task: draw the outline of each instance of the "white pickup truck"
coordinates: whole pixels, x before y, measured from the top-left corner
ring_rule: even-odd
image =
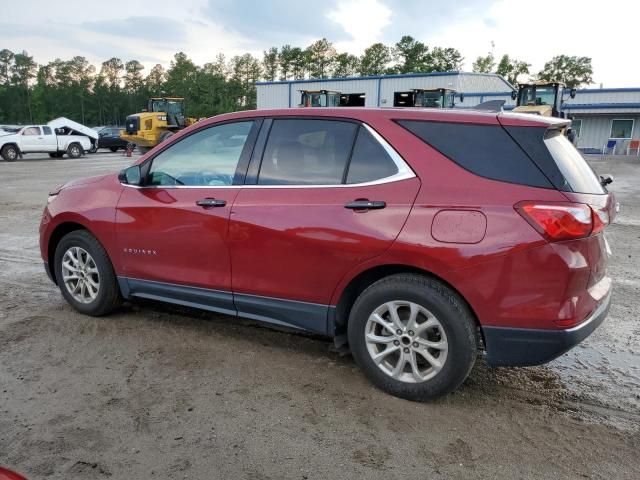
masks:
[[[0,130],[0,155],[6,161],[14,161],[23,153],[48,153],[51,158],[61,158],[65,153],[72,158],[81,157],[86,151],[94,151],[97,145],[98,133],[89,128],[65,118],[58,118],[45,125],[36,125],[21,127],[12,131]]]

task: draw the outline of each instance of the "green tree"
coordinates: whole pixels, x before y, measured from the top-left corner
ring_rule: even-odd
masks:
[[[529,68],[531,65],[523,61],[518,60],[514,58],[510,58],[506,53],[501,59],[496,69],[496,73],[503,76],[510,83],[514,85],[518,83],[518,79],[520,75],[529,74]]]
[[[21,107],[20,122],[26,122],[33,123],[33,117],[31,101],[31,94],[30,83],[37,73],[37,65],[31,56],[29,56],[25,50],[21,53],[15,54],[13,59],[13,63],[10,67],[11,80],[11,84],[17,87],[16,97]]]
[[[336,51],[332,44],[324,37],[307,47],[306,52],[308,60],[308,66],[309,76],[312,78],[327,78],[333,69],[333,66],[335,62]]]
[[[11,67],[13,63],[15,56],[13,52],[7,49],[2,49],[4,50],[0,50],[0,83],[7,85],[10,83],[11,77]]]
[[[162,94],[164,86],[166,79],[166,73],[164,69],[161,64],[156,64],[149,72],[144,80],[147,93],[148,96],[158,96]]]
[[[292,67],[292,63],[294,58],[292,54],[293,48],[288,44],[281,47],[278,57],[281,75],[280,76],[280,80],[287,80],[291,71]]]
[[[332,77],[347,77],[356,75],[359,68],[359,59],[354,55],[346,53],[341,53],[335,56],[335,61],[333,74]]]
[[[251,109],[256,107],[256,90],[255,83],[261,78],[262,72],[260,61],[248,53],[240,56],[236,56],[231,59],[231,72],[232,70],[231,80],[233,84],[237,106],[246,109]]]
[[[479,56],[473,64],[472,67],[473,72],[484,73],[491,73],[495,67],[496,63],[493,55],[490,51],[486,56]]]
[[[290,50],[291,64],[290,63],[292,76],[296,80],[300,79],[304,79],[306,74],[309,69],[309,57],[307,51],[303,50],[299,47],[295,47]]]
[[[278,50],[276,47],[272,47],[268,50],[263,52],[263,63],[264,79],[267,81],[273,81],[277,78],[278,68]]]
[[[393,69],[394,73],[412,73],[425,71],[426,65],[428,58],[428,47],[423,43],[418,41],[411,36],[402,36],[400,41],[396,43],[392,50],[393,57],[396,63]]]
[[[538,79],[546,81],[557,81],[565,83],[569,88],[575,88],[585,84],[589,84],[593,83],[593,77],[592,60],[588,57],[582,57],[574,56],[560,55],[553,58],[545,64],[543,69],[538,75]]]
[[[359,73],[364,76],[375,75],[380,75],[386,72],[387,65],[391,60],[391,54],[388,47],[381,43],[375,43],[363,51],[365,52],[360,59]]]
[[[454,48],[446,48],[436,47],[428,54],[427,67],[427,71],[432,72],[438,72],[459,71],[462,67],[463,58],[460,52]]]

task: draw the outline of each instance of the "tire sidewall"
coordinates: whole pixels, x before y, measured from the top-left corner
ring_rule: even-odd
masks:
[[[72,232],[64,237],[59,243],[56,248],[54,259],[54,269],[59,288],[64,298],[77,310],[82,313],[90,315],[95,315],[102,311],[109,300],[109,293],[106,289],[110,288],[110,284],[115,280],[112,267],[105,259],[103,253],[98,251],[94,244],[86,239],[82,233],[78,232]],[[94,261],[98,270],[100,281],[99,291],[96,299],[89,303],[82,303],[75,300],[64,284],[62,272],[62,259],[66,251],[72,247],[79,247],[84,249],[90,254]]]
[[[473,328],[469,312],[457,307],[465,307],[462,303],[456,307],[439,288],[439,284],[431,284],[425,289],[421,284],[401,283],[392,284],[387,282],[372,285],[356,301],[350,315],[348,324],[349,344],[356,362],[375,385],[395,395],[411,400],[422,400],[443,395],[452,391],[460,385],[468,375],[477,353]],[[437,317],[446,335],[448,346],[447,358],[441,371],[431,379],[420,383],[411,384],[394,379],[382,371],[371,358],[364,338],[367,321],[372,312],[381,305],[391,301],[407,301],[421,305]]]
[[[76,143],[73,143],[68,147],[67,154],[70,158],[78,158],[82,155],[82,151],[80,146]],[[77,150],[77,154],[73,153],[76,148]]]

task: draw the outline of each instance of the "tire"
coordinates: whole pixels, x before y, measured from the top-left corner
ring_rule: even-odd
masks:
[[[392,395],[412,401],[426,401],[438,398],[454,391],[464,382],[473,367],[477,354],[477,331],[474,316],[462,298],[443,283],[425,276],[410,274],[399,274],[383,278],[366,289],[356,300],[351,310],[348,323],[348,340],[353,357],[366,376],[375,386]],[[393,323],[391,312],[394,308],[398,315],[402,329],[388,330]],[[415,323],[409,326],[410,316],[413,311],[418,312]],[[372,319],[376,311],[386,326]],[[380,356],[377,364],[372,357],[387,350],[391,352]],[[395,369],[400,363],[402,368]],[[423,353],[431,358],[423,357]]]
[[[20,153],[18,149],[15,145],[6,145],[0,150],[0,154],[5,161],[9,162],[13,162],[19,157]]]
[[[49,153],[49,157],[52,158],[57,158],[57,153],[53,152],[55,153]]]
[[[119,147],[117,147],[111,146],[113,147],[109,147],[109,150],[114,153],[117,152],[118,148]]]
[[[113,267],[106,251],[94,236],[86,230],[76,230],[64,236],[57,246],[54,258],[54,270],[58,285],[63,296],[68,303],[81,313],[93,316],[102,316],[111,312],[121,304],[122,300]],[[97,284],[97,289],[86,284],[84,289],[78,285],[79,280],[72,280],[67,284],[64,280],[64,273],[79,275],[91,280],[93,285]],[[71,261],[74,257],[80,259],[80,268],[83,272],[63,272],[63,262],[75,268],[78,264]],[[76,287],[78,287],[75,296],[71,291]],[[82,267],[83,259],[87,268]],[[83,250],[90,258],[82,254]],[[91,273],[94,267],[96,272]]]
[[[83,150],[81,146],[77,143],[73,143],[68,146],[67,152],[66,152],[69,158],[78,158],[82,156],[83,154]]]
[[[167,131],[163,133],[162,133],[159,138],[159,143],[163,143],[164,142],[175,134],[173,131]]]

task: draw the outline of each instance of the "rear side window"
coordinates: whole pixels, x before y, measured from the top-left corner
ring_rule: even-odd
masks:
[[[557,130],[547,131],[544,140],[545,144],[570,187],[572,191],[579,193],[596,194],[602,194],[606,193],[595,173],[577,150],[569,141],[563,133]]]
[[[334,185],[341,184],[358,125],[351,122],[328,120],[302,119],[276,119],[273,123],[265,149],[258,177],[258,185]]]
[[[398,173],[398,168],[384,148],[371,134],[366,128],[360,127],[350,162],[346,182],[348,184],[353,184],[369,182],[392,176]]]
[[[542,188],[552,188],[551,183],[520,147],[500,125],[485,125],[405,120],[399,120],[398,123],[460,166],[473,173],[490,179]]]
[[[51,128],[47,126],[44,126],[42,127],[44,135],[51,135],[52,133],[52,132]]]

